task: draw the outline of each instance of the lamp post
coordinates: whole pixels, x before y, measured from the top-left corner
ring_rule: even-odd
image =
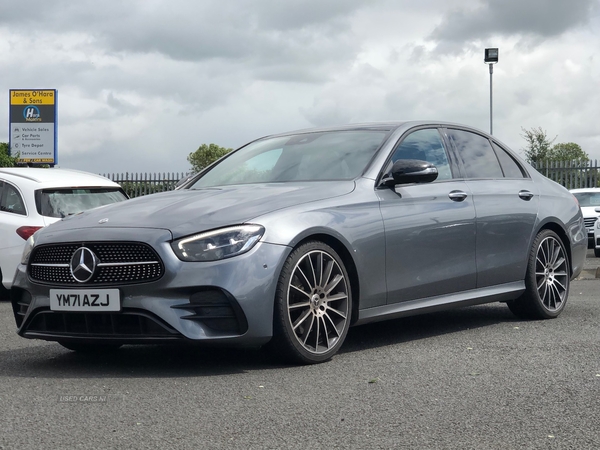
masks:
[[[498,55],[499,53],[498,48],[486,48],[484,55],[484,63],[489,64],[490,84],[490,134],[493,134],[493,107],[492,86],[493,64],[498,63]]]

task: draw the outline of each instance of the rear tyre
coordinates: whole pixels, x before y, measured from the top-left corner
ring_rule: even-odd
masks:
[[[518,317],[528,319],[548,319],[558,317],[566,305],[570,283],[570,273],[568,257],[563,243],[556,233],[550,230],[543,230],[536,236],[531,249],[525,280],[526,291],[517,299],[507,302],[509,308]]]
[[[594,248],[594,253],[595,257],[600,258],[600,248]]]
[[[3,286],[1,282],[0,285],[0,301],[6,301],[10,300],[10,291]]]
[[[291,253],[283,267],[276,292],[274,318],[274,336],[269,345],[284,359],[292,363],[311,364],[328,361],[341,347],[347,334],[351,319],[352,299],[349,277],[341,258],[330,246],[318,241],[312,241],[300,246]]]
[[[113,352],[117,350],[121,347],[121,344],[101,344],[89,343],[67,342],[63,342],[59,341],[58,343],[62,346],[70,350],[80,353],[106,353]]]

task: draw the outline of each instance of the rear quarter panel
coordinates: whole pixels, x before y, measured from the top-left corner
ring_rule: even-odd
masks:
[[[578,276],[583,268],[587,250],[587,233],[583,221],[581,210],[573,195],[567,189],[560,185],[536,172],[532,168],[532,177],[536,184],[540,185],[540,202],[536,232],[532,237],[532,241],[538,231],[544,228],[554,228],[559,227],[566,241],[571,257],[571,266],[572,278]]]

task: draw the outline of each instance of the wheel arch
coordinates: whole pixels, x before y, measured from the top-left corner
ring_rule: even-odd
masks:
[[[358,319],[358,315],[360,299],[360,283],[358,275],[357,267],[350,251],[342,241],[331,235],[324,233],[316,233],[304,237],[293,247],[296,248],[309,241],[320,241],[334,249],[341,259],[348,273],[352,297],[352,315],[350,323],[352,325]]]
[[[544,223],[533,238],[542,231],[545,230],[550,230],[556,233],[565,247],[568,259],[569,275],[572,276],[573,272],[573,267],[572,260],[573,256],[570,241],[566,231],[559,223],[553,222]]]

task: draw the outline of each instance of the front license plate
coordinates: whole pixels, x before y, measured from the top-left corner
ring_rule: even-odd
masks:
[[[53,311],[83,311],[87,312],[94,311],[121,311],[120,294],[118,289],[94,289],[86,290],[76,289],[78,290],[68,289],[63,290],[57,289],[50,289],[50,309]]]

